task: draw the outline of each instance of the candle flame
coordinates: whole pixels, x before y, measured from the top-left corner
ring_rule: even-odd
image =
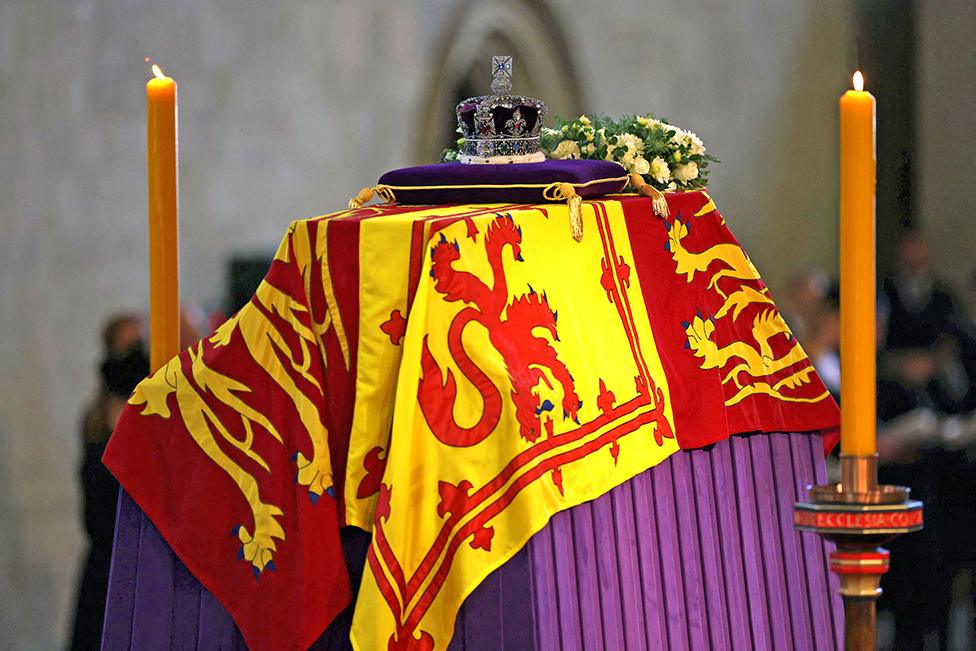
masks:
[[[154,75],[157,79],[163,79],[166,77],[162,69],[156,64],[152,64],[152,71]]]
[[[856,91],[863,91],[864,87],[864,81],[862,73],[859,70],[854,72],[853,79],[853,86]]]

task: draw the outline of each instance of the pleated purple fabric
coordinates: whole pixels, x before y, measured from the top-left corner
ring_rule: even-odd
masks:
[[[682,452],[597,499],[556,515],[520,552],[475,590],[458,615],[452,651],[510,649],[519,651],[685,649],[811,650],[840,649],[844,614],[827,561],[828,548],[816,535],[796,532],[792,525],[792,503],[805,497],[805,486],[826,480],[820,435],[772,434],[733,438],[706,449]],[[229,615],[185,568],[134,502],[125,494],[121,495],[102,649],[245,649],[244,642]],[[342,537],[354,584],[359,580],[369,538],[366,533],[350,528]],[[351,610],[344,612],[312,648],[333,650],[347,649]]]

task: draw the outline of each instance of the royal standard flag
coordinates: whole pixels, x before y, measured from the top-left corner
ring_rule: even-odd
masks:
[[[836,429],[839,413],[798,342],[793,338],[752,263],[705,192],[668,194],[669,217],[655,217],[648,199],[623,195],[583,203],[583,240],[573,239],[564,204],[363,207],[293,224],[262,287],[247,307],[208,338],[182,354],[137,388],[105,460],[194,574],[229,609],[251,648],[307,648],[351,597],[337,529],[349,523],[373,532],[356,603],[351,640],[358,649],[445,649],[461,603],[489,573],[512,557],[556,512],[595,498],[681,449],[701,447],[739,433]]]

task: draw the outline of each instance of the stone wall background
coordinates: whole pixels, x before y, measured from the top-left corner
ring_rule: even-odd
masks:
[[[83,548],[77,475],[80,411],[94,391],[101,323],[115,311],[147,308],[144,91],[149,54],[179,81],[180,99],[182,295],[190,302],[216,307],[224,295],[226,261],[234,252],[272,252],[290,219],[334,211],[388,168],[418,162],[416,127],[440,62],[429,57],[451,38],[457,20],[474,2],[426,0],[284,0],[275,3],[175,0],[4,0],[0,10],[0,649],[52,649],[62,647],[72,615],[75,585]],[[836,268],[836,104],[853,68],[848,1],[688,0],[682,3],[486,0],[476,5],[501,20],[530,6],[545,8],[568,43],[585,106],[569,108],[611,113],[652,111],[698,133],[721,162],[712,173],[712,195],[775,291],[796,264]],[[942,120],[956,98],[942,95],[923,117]],[[956,229],[936,232],[957,251],[962,245]],[[944,20],[923,35],[959,29]],[[934,92],[952,82],[938,76]]]
[[[918,55],[919,84],[916,97],[919,127],[916,133],[919,220],[931,246],[932,265],[943,275],[961,288],[976,269],[976,151],[976,130],[974,126],[973,108],[976,103],[976,4],[967,0],[943,0],[938,3],[917,3],[919,40],[924,44]]]

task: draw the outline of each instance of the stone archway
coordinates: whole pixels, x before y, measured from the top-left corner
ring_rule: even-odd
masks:
[[[433,60],[437,62],[431,72],[420,108],[420,125],[412,156],[418,162],[427,163],[439,160],[441,151],[456,141],[454,110],[457,103],[465,98],[489,92],[491,55],[510,54],[514,59],[514,77],[513,92],[539,98],[547,103],[550,115],[572,116],[579,112],[584,102],[572,55],[558,19],[542,0],[469,0],[458,7],[453,17],[445,23],[447,32],[442,39]]]

